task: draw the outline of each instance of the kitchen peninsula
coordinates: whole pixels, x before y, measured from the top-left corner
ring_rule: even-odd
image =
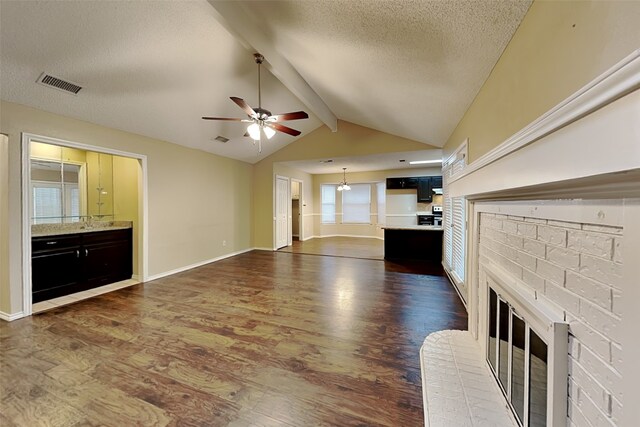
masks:
[[[412,259],[434,261],[439,263],[442,258],[442,250],[443,226],[417,225],[407,225],[405,226],[383,226],[384,232],[384,258],[389,260]]]

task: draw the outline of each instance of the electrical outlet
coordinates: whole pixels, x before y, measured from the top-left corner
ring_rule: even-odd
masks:
[[[225,247],[227,242],[225,241],[227,240],[223,240],[222,242],[222,246]]]

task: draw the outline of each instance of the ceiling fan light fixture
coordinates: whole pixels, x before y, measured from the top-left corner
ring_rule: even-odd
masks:
[[[263,126],[263,130],[267,138],[270,139],[276,134],[275,130],[268,126]]]
[[[254,140],[259,140],[260,138],[260,126],[256,123],[254,122],[247,127],[247,133],[248,131],[250,137]]]

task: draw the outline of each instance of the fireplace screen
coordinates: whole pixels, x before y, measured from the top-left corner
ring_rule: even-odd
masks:
[[[518,314],[510,304],[499,296],[494,289],[489,287],[489,307],[487,360],[520,426],[538,427],[547,426],[547,354],[548,350],[547,345],[522,317]]]

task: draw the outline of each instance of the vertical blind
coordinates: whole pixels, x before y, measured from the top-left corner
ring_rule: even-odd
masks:
[[[322,184],[321,187],[322,218],[321,221],[323,223],[336,223],[336,185]]]
[[[370,223],[371,189],[371,184],[351,184],[351,191],[342,191],[342,210],[343,212],[342,223]]]
[[[455,283],[464,299],[467,297],[465,279],[465,237],[466,217],[465,210],[466,202],[464,197],[451,197],[449,191],[449,184],[453,176],[464,169],[466,162],[466,144],[456,151],[456,155],[449,161],[443,164],[443,202],[444,206],[443,219],[444,236],[443,237],[443,262],[445,268],[453,278]]]

